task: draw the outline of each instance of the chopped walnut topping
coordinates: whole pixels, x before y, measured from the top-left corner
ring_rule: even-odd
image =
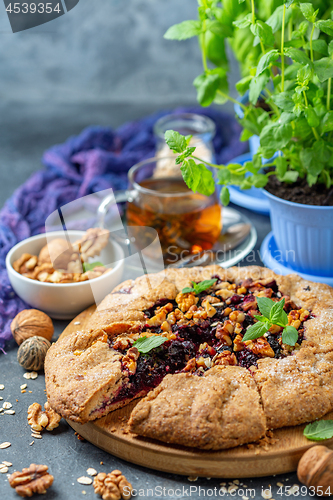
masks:
[[[240,335],[236,335],[235,339],[234,340],[234,351],[237,352],[238,352],[244,349],[244,344],[242,340],[244,338]]]
[[[179,322],[179,323],[184,320],[184,315],[182,311],[179,311],[181,310],[177,308],[169,314],[167,318],[167,320],[171,326],[177,322]]]
[[[217,312],[216,310],[207,299],[206,299],[202,301],[202,304],[206,311],[208,317],[213,317],[216,313]]]
[[[126,337],[118,336],[116,340],[112,346],[115,349],[124,350],[132,346],[133,341],[134,340],[129,337]]]
[[[115,470],[108,474],[104,473],[99,473],[94,479],[93,485],[95,493],[100,495],[103,500],[120,500],[121,498],[125,500],[131,498],[131,493],[133,489],[131,484],[127,480],[125,476],[119,470]]]
[[[265,338],[262,337],[255,340],[253,340],[245,341],[244,343],[248,349],[252,351],[255,354],[263,357],[265,356],[270,357],[274,357],[275,355],[273,350],[268,342]]]
[[[41,405],[37,403],[30,405],[28,409],[28,423],[34,431],[41,431],[45,429],[51,431],[58,427],[59,423],[62,417],[54,411],[50,406],[47,401],[44,405],[45,411],[42,411]]]
[[[184,369],[185,372],[192,372],[196,370],[196,360],[195,358],[191,358],[187,363]]]
[[[235,291],[226,289],[221,289],[221,290],[216,292],[216,295],[220,296],[225,300],[233,296]]]
[[[23,468],[21,472],[19,471],[13,473],[9,476],[8,481],[11,487],[15,488],[16,492],[22,497],[32,496],[35,493],[41,494],[45,494],[47,489],[52,485],[54,478],[51,474],[48,473],[48,467],[45,465],[41,465],[31,464],[29,468]]]
[[[256,310],[257,307],[257,303],[255,297],[253,297],[253,302],[252,300],[250,301],[244,302],[241,306],[243,310],[247,312],[252,309]],[[257,315],[257,310],[256,313]]]
[[[235,310],[236,311],[232,311],[229,315],[229,320],[234,321],[238,323],[240,323],[244,322],[245,318],[245,314],[243,312]]]
[[[237,359],[234,353],[232,353],[229,351],[223,351],[222,353],[218,353],[212,360],[213,366],[220,365],[233,365],[231,366],[237,365]]]
[[[180,292],[176,297],[176,301],[181,311],[184,312],[188,311],[192,305],[196,305],[199,300],[199,298],[195,296],[195,294],[191,292],[192,293],[186,293],[184,294]]]
[[[220,290],[221,289],[228,289],[228,288],[230,285],[231,284],[227,281],[226,281],[215,285],[215,288]]]
[[[123,368],[128,371],[130,375],[131,375],[135,374],[137,366],[137,362],[136,362],[139,357],[140,353],[136,347],[131,347],[123,358],[122,361]]]
[[[166,320],[167,314],[169,313],[173,310],[173,306],[170,302],[164,306],[158,309],[158,312],[151,318],[147,320],[147,324],[152,327],[156,327],[162,325]]]
[[[209,302],[211,304],[220,303],[220,299],[216,297],[209,295],[207,295],[204,300]]]
[[[219,324],[216,329],[215,337],[221,341],[222,345],[226,345],[230,346],[232,345],[232,341],[230,335],[233,331],[234,328],[232,323],[229,321],[225,321],[223,325]]]
[[[261,297],[266,297],[271,298],[273,291],[271,288],[266,289],[259,291],[255,291],[252,293],[256,296]]]

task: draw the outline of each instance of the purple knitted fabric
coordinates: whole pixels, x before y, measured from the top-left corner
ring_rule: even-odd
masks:
[[[5,258],[8,251],[18,242],[30,236],[43,232],[46,218],[59,207],[85,195],[112,187],[114,189],[125,189],[127,184],[127,172],[134,164],[144,159],[154,156],[155,148],[155,141],[153,133],[153,126],[155,121],[169,112],[165,111],[134,122],[127,123],[115,130],[109,128],[96,126],[85,129],[79,136],[70,138],[63,144],[55,146],[46,151],[43,157],[44,168],[35,173],[8,199],[0,213],[0,350],[4,349],[5,341],[11,338],[10,322],[19,311],[28,307],[14,292],[9,282],[5,266]],[[189,108],[178,108],[176,112],[193,112],[206,115],[213,119],[216,125],[217,133],[214,142],[217,163],[226,163],[236,156],[245,152],[248,145],[239,141],[240,127],[232,117],[215,109]]]

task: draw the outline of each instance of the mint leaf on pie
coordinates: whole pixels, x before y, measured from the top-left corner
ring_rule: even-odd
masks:
[[[285,304],[285,300],[283,297],[283,299],[279,301],[274,303],[271,309],[269,319],[271,323],[285,327],[288,322],[288,318],[283,308]]]
[[[267,297],[256,297],[257,302],[259,310],[265,318],[269,319],[270,317],[270,313],[272,308],[275,303],[273,300]]]
[[[197,283],[193,281],[191,282],[193,286],[193,288],[189,287],[186,287],[182,289],[182,294],[188,293],[192,293],[199,294],[204,291],[208,289],[212,286],[214,285],[217,280],[218,279],[212,279],[210,280],[205,280],[201,282]]]
[[[245,334],[242,340],[244,343],[244,341],[253,340],[261,337],[266,333],[268,329],[266,324],[261,323],[263,322],[258,322],[248,328],[247,329]]]
[[[296,328],[292,326],[288,325],[284,329],[282,333],[282,342],[291,346],[295,345],[298,339],[298,332]]]
[[[333,420],[320,420],[307,425],[304,430],[303,434],[307,439],[315,441],[319,441],[332,438],[333,436]]]
[[[86,272],[92,270],[96,267],[104,267],[104,266],[101,262],[97,261],[95,262],[89,263],[85,262],[82,264],[83,270],[83,272]]]
[[[145,354],[149,352],[153,349],[158,347],[168,340],[166,337],[163,337],[159,335],[155,335],[157,336],[146,337],[148,336],[141,337],[133,343],[133,347],[136,347],[140,353]]]
[[[216,283],[217,279],[213,279],[209,280],[205,280],[197,284],[194,282],[192,282],[193,285],[197,294],[198,294],[204,291],[212,286]]]

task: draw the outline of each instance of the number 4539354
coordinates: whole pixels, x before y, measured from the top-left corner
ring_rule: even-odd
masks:
[[[316,496],[320,497],[325,496],[331,496],[331,487],[326,488],[326,489],[320,486],[315,487],[311,485],[308,489],[306,486],[302,486],[298,487],[298,485],[291,486],[287,486],[283,485],[285,486],[281,486],[277,492],[278,495],[285,496],[311,496],[309,497]]]
[[[54,12],[61,14],[62,10],[59,2],[54,8],[52,3],[24,3],[14,2],[16,3],[11,3],[7,6],[6,11],[11,14],[13,13],[16,14],[22,13],[25,14],[45,13],[50,14]]]

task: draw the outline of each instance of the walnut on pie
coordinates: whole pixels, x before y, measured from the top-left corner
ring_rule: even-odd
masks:
[[[108,295],[93,315],[85,329],[64,337],[49,349],[45,362],[46,384],[48,400],[52,408],[64,417],[82,423],[99,418],[137,398],[146,397],[132,410],[131,427],[133,432],[164,441],[202,448],[220,449],[246,443],[261,438],[264,428],[275,428],[307,422],[321,417],[333,409],[332,389],[333,385],[333,289],[326,285],[305,281],[296,275],[280,276],[265,268],[253,266],[225,270],[218,266],[209,266],[204,268],[168,269],[161,275],[150,275],[150,287],[147,283],[147,276],[124,282]],[[288,317],[288,324],[297,330],[298,338],[294,348],[282,342],[282,327],[274,324],[261,338],[242,341],[247,328],[255,323],[258,314],[257,297],[267,297],[276,302],[285,299],[284,309]],[[192,418],[181,411],[168,416],[174,428],[174,435],[158,431],[166,426],[167,418],[164,407],[169,407],[172,397],[177,398],[181,386],[189,398],[187,407],[204,408],[205,403],[198,395],[200,388],[215,387],[217,379],[221,383],[220,391],[209,393],[211,399],[207,403],[207,408],[213,407],[212,401],[219,401],[219,412],[212,412],[211,428],[204,425],[206,416],[203,410],[195,413],[200,432],[197,437],[193,431]],[[227,379],[240,384],[237,394],[252,398],[250,405],[256,406],[258,428],[245,424],[246,416],[241,405],[233,405],[223,391]],[[139,352],[133,344],[140,337],[162,336],[165,343],[147,353]],[[182,293],[183,288],[214,278],[215,282],[210,288],[197,294],[190,292]],[[232,419],[240,435],[239,441],[231,439],[232,429],[228,437],[218,423]],[[205,437],[215,427],[218,437],[214,443],[205,441]]]

